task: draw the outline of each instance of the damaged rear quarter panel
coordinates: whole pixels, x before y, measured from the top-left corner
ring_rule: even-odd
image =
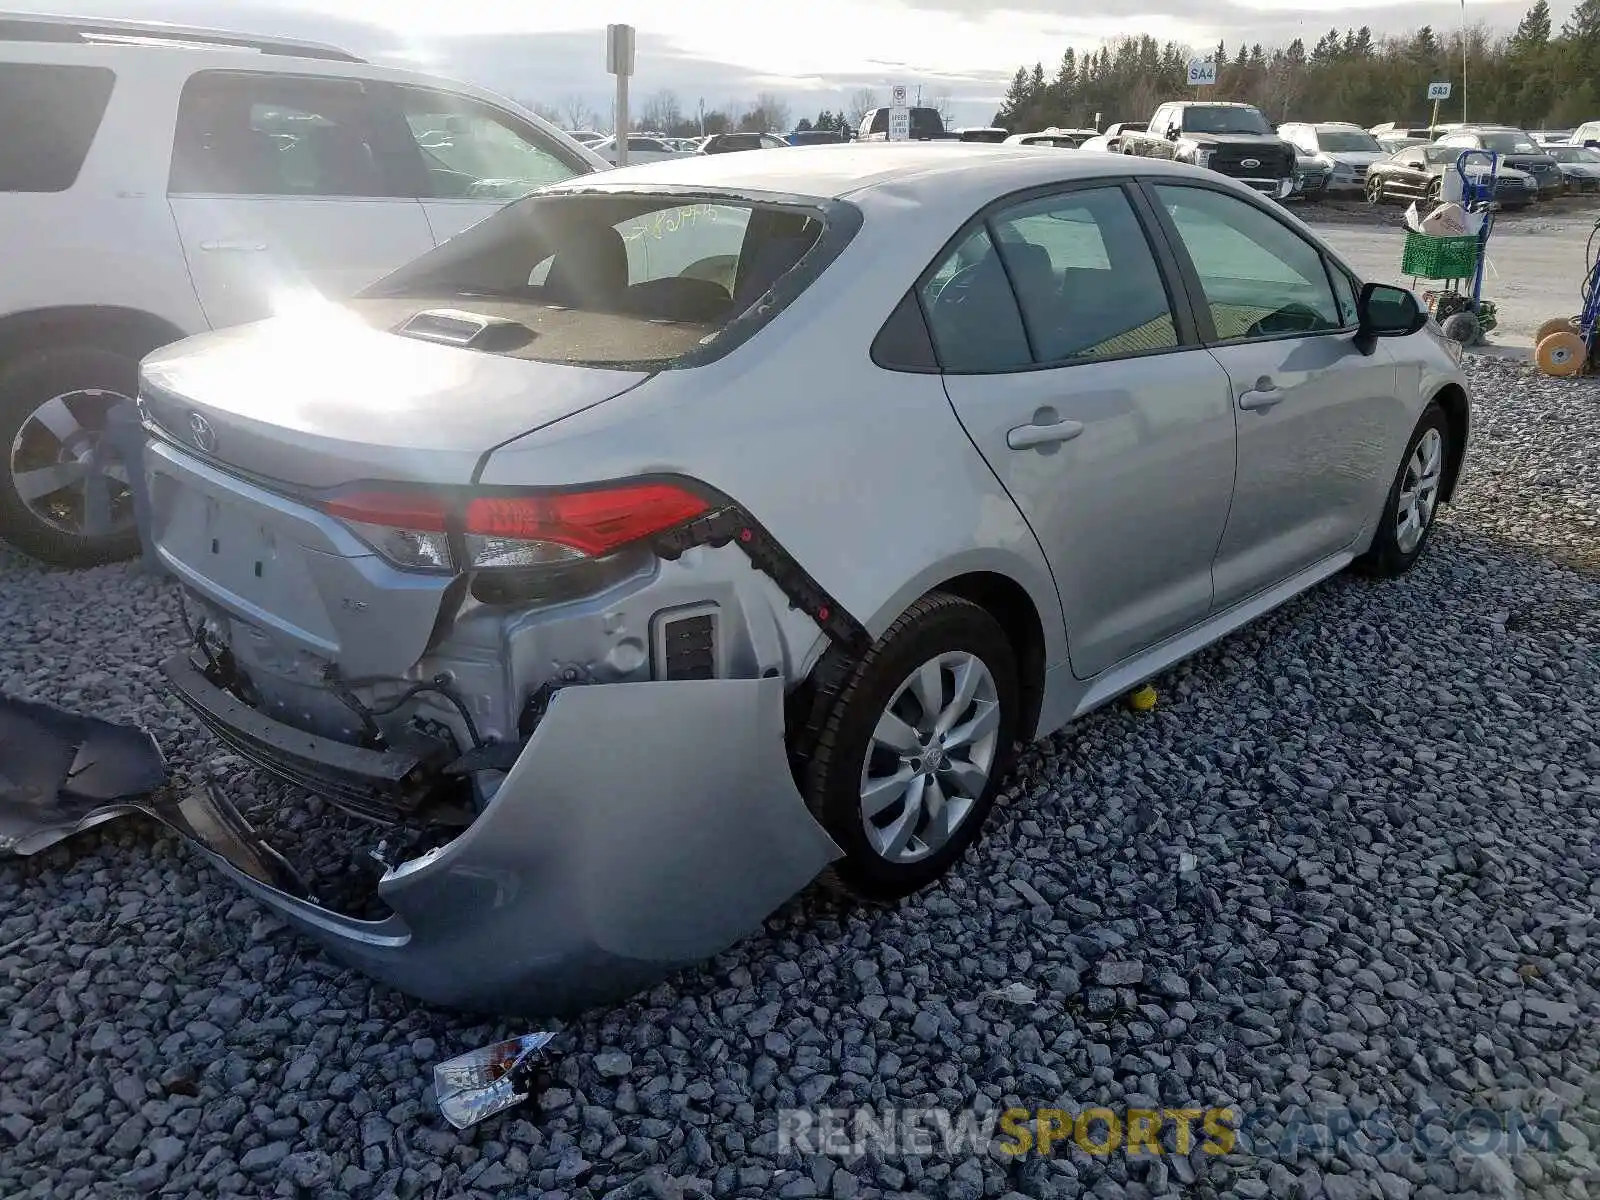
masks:
[[[629,683],[568,688],[557,693],[533,737],[482,816],[452,842],[386,874],[378,890],[395,915],[379,922],[348,919],[268,887],[209,853],[238,882],[342,960],[409,994],[433,1003],[508,1014],[564,1012],[615,1000],[726,948],[809,883],[840,851],[808,812],[791,776],[784,741],[782,678]]]

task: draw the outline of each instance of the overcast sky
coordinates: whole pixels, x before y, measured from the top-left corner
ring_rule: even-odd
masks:
[[[810,0],[790,6],[765,0],[607,0],[603,5],[534,0],[23,0],[13,8],[151,18],[329,40],[372,58],[464,78],[524,100],[562,107],[578,96],[605,119],[609,114],[610,79],[604,72],[604,23],[629,22],[639,30],[633,109],[659,89],[671,89],[690,113],[702,98],[709,109],[747,100],[766,90],[784,97],[796,118],[841,105],[854,89],[904,82],[929,96],[950,92],[958,123],[987,123],[1017,65],[1043,59],[1049,72],[1068,44],[1084,50],[1117,35],[1141,32],[1203,46],[1246,40],[1272,46],[1300,36],[1309,44],[1331,27],[1370,25],[1376,33],[1405,33],[1429,23],[1442,30],[1458,28],[1464,9],[1454,0],[1397,4],[1387,0],[1051,0]],[[1527,3],[1467,0],[1467,20],[1510,31]],[[1573,0],[1556,0],[1552,7],[1558,26]]]

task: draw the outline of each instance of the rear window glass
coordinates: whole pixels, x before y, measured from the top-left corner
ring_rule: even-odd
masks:
[[[716,356],[773,316],[809,284],[859,225],[859,213],[837,202],[762,204],[731,198],[625,193],[534,196],[512,205],[368,289],[365,299],[385,299],[381,312],[392,313],[391,299],[405,297],[472,310],[473,300],[525,325],[532,335],[514,354],[530,359],[602,366],[684,366]]]
[[[11,63],[0,69],[0,192],[58,193],[69,189],[76,180],[106,110],[115,80],[114,72],[102,67]]]

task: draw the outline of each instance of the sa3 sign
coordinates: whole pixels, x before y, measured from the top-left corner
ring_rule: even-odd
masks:
[[[1193,86],[1214,86],[1217,78],[1217,70],[1215,61],[1207,59],[1195,59],[1188,62],[1188,85]]]
[[[1450,81],[1434,81],[1429,83],[1427,91],[1427,100],[1434,101],[1449,99],[1452,90]]]

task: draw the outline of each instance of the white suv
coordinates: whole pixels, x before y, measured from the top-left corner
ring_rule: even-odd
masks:
[[[0,14],[0,301],[0,537],[46,561],[76,566],[124,557],[137,549],[132,494],[112,435],[144,354],[189,334],[266,317],[316,297],[349,295],[536,188],[610,165],[553,126],[492,92],[407,71],[376,67],[333,47],[156,24]]]

